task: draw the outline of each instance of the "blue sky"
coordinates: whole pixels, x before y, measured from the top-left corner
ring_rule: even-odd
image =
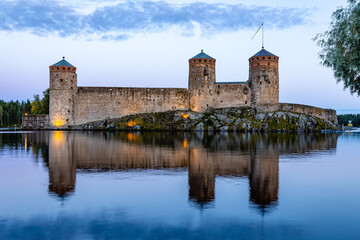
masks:
[[[265,22],[265,48],[280,57],[280,101],[305,104],[338,109],[360,109],[360,98],[344,91],[342,83],[336,84],[331,70],[320,66],[317,56],[319,49],[311,39],[317,34],[328,29],[331,14],[338,6],[346,4],[346,0],[304,0],[300,1],[282,0],[239,0],[217,1],[213,0],[201,1],[175,0],[162,1],[142,0],[105,0],[101,1],[85,0],[76,1],[64,0],[53,1],[27,0],[0,0],[0,66],[1,78],[0,99],[8,100],[32,98],[33,94],[38,94],[48,87],[48,66],[60,60],[62,56],[78,68],[78,86],[186,87],[187,87],[188,71],[188,59],[197,54],[202,49],[217,60],[217,81],[243,81],[248,79],[248,58],[261,49],[261,36],[250,39],[261,23]]]

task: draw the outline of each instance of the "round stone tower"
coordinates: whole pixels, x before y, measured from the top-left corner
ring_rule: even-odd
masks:
[[[274,105],[279,103],[279,82],[278,61],[280,58],[264,49],[261,50],[249,59],[249,85],[251,89],[251,102],[252,106],[267,105]]]
[[[212,98],[215,81],[215,66],[216,60],[205,53],[201,49],[201,53],[200,53],[189,60],[189,77],[188,88],[190,92],[190,109],[194,111],[200,112],[204,112],[207,108],[212,106],[213,101]]]
[[[75,67],[65,60],[65,56],[63,59],[55,64],[50,66],[50,99],[49,108],[50,126],[58,128],[64,127],[73,124],[74,107],[75,95],[77,91],[77,80],[76,67]]]

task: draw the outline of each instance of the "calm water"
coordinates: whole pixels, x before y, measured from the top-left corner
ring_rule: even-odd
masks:
[[[45,132],[0,133],[0,239],[360,239],[360,133],[298,135],[294,134],[217,134],[207,135],[200,133],[121,133],[43,131]]]

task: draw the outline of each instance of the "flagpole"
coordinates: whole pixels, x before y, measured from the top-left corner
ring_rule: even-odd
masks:
[[[262,30],[262,49],[264,49],[264,30],[263,21],[259,28],[251,39],[253,39],[257,34],[260,30],[261,28]]]
[[[262,22],[262,49],[264,49],[264,25]]]

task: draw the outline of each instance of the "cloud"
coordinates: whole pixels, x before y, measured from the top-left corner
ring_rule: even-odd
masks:
[[[249,6],[241,4],[208,3],[200,2],[184,4],[175,4],[162,1],[158,2],[146,0],[142,1],[135,0],[123,2],[113,5],[96,8],[93,12],[87,14],[79,12],[76,6],[62,4],[56,0],[50,3],[37,0],[18,0],[0,2],[0,31],[27,31],[39,36],[45,36],[53,34],[63,37],[96,35],[96,38],[107,40],[123,40],[136,33],[154,33],[164,31],[172,27],[178,27],[184,36],[193,34],[196,24],[200,26],[202,34],[209,35],[225,32],[258,27],[264,21],[267,27],[282,29],[298,25],[305,24],[310,10],[302,8],[293,8],[257,6]]]

